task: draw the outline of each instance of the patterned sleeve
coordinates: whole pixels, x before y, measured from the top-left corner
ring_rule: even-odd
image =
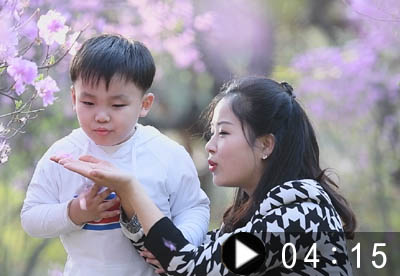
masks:
[[[135,248],[139,252],[143,250],[144,241],[144,237],[143,227],[142,229],[140,223],[137,219],[137,216],[133,216],[130,220],[127,216],[123,208],[121,208],[120,223],[122,231],[125,236],[130,239],[132,243]]]
[[[138,221],[136,215],[130,219],[127,217],[123,209],[121,207],[121,211],[120,222],[122,231],[125,236],[130,239],[133,245],[138,251],[142,251],[144,246],[144,242],[145,236],[143,230],[140,225]],[[219,237],[220,231],[219,229],[215,229],[207,233],[203,242],[206,243],[214,241]]]
[[[221,231],[214,231],[208,234],[207,238],[209,242],[197,247],[189,243],[178,229],[173,224],[170,219],[164,217],[155,224],[150,230],[147,236],[144,240],[145,247],[153,253],[169,275],[206,275],[210,276],[223,275],[235,275],[228,271],[221,261],[221,245],[232,233],[226,234],[219,236]]]
[[[263,241],[266,249],[266,257],[265,262],[256,273],[256,275],[263,275],[267,273],[271,275],[352,275],[351,266],[347,253],[346,243],[340,218],[335,209],[325,197],[326,195],[309,186],[303,189],[301,182],[295,190],[289,185],[281,186],[279,190],[269,194],[268,198],[262,203],[249,222],[244,226],[237,229],[232,233],[223,233],[219,230],[209,233],[205,242],[200,246],[195,246],[189,243],[169,219],[165,217],[156,222],[146,236],[140,231],[127,237],[133,240],[135,246],[143,245],[153,253],[167,273],[174,276],[206,275],[210,276],[235,275],[227,270],[222,261],[222,245],[233,233],[244,232],[253,234]],[[282,261],[282,249],[288,242],[292,244],[296,251],[296,266],[290,269],[285,268]],[[317,257],[319,261],[316,266],[306,259],[311,248],[315,243],[317,247]],[[300,191],[309,194],[313,199],[318,197],[318,201],[307,197],[299,199]],[[293,256],[288,251],[287,260],[291,260]],[[285,198],[281,195],[286,188]],[[337,260],[336,264],[331,264],[333,259]]]
[[[348,258],[343,232],[329,232],[327,236],[322,231],[329,229],[321,226],[331,223],[330,208],[325,208],[314,203],[309,202],[300,204],[287,205],[281,208],[277,208],[263,215],[257,212],[245,226],[237,229],[232,233],[222,234],[218,231],[214,233],[214,238],[198,247],[190,244],[168,218],[164,217],[155,224],[144,239],[144,246],[154,254],[168,274],[176,276],[187,275],[206,275],[210,276],[229,275],[236,275],[227,270],[222,261],[222,245],[233,233],[244,232],[252,233],[263,241],[266,247],[266,259],[264,264],[255,275],[262,275],[269,273],[283,275],[288,275],[293,272],[302,272],[306,275],[351,275],[351,269]],[[283,244],[292,243],[296,249],[296,266],[291,270],[284,267],[281,260]],[[316,242],[318,246],[318,254],[320,261],[316,267],[304,261],[306,254]],[[330,262],[334,257],[339,263],[332,267]],[[331,250],[334,244],[337,249],[336,253]],[[312,231],[307,233],[307,228]]]
[[[208,243],[214,241],[218,238],[221,233],[220,229],[216,229],[209,231],[206,235],[204,240],[203,243]]]

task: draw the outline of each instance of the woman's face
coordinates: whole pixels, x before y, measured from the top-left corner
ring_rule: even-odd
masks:
[[[263,169],[262,162],[262,155],[261,151],[257,145],[257,139],[255,146],[251,147],[248,143],[244,134],[240,121],[233,113],[229,99],[223,98],[215,107],[211,125],[211,131],[212,135],[205,148],[209,155],[208,159],[209,163],[209,168],[213,176],[213,181],[217,186],[234,187],[242,187],[250,196],[256,187],[261,177]]]

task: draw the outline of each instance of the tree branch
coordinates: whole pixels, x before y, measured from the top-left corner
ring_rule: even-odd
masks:
[[[59,63],[69,52],[72,48],[73,46],[76,42],[87,27],[86,25],[84,28],[84,29],[81,30],[75,40],[71,45],[60,58],[56,60],[53,64],[41,66],[38,67],[39,70],[43,69],[47,69],[52,67]],[[44,60],[47,60],[47,56],[46,59]]]

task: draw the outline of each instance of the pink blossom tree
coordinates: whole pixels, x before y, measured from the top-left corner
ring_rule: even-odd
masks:
[[[30,137],[30,133],[25,133],[29,122],[39,117],[39,113],[57,101],[57,92],[69,90],[67,68],[71,57],[76,51],[81,41],[96,34],[105,32],[122,34],[127,37],[142,41],[151,49],[156,59],[167,59],[169,65],[173,65],[176,71],[203,72],[205,68],[195,42],[195,33],[209,31],[212,24],[213,14],[207,12],[196,15],[191,0],[166,1],[160,0],[138,1],[54,1],[0,0],[0,68],[0,165],[7,162],[11,151],[12,142],[23,136]],[[0,243],[0,261],[6,265],[0,267],[0,274],[9,275],[19,273],[26,275],[33,275],[39,257],[52,241],[45,240],[26,242],[26,247],[32,249],[26,251],[27,255],[17,268],[12,261],[7,262],[7,255],[11,250],[1,242]],[[18,220],[16,216],[12,219],[8,216],[0,216],[1,223],[9,226]],[[14,182],[4,187],[6,192],[0,190],[0,195],[15,195],[8,188],[16,186]],[[20,207],[6,204],[11,213],[16,214]],[[54,275],[59,273],[57,267],[48,272]],[[162,78],[162,70],[159,66],[157,78]],[[1,240],[8,227],[0,231]],[[10,162],[6,166],[21,166]],[[4,188],[1,182],[0,189]]]
[[[57,65],[68,53],[76,42],[77,36],[74,36],[69,46],[66,42],[71,28],[65,24],[66,18],[54,10],[50,10],[45,14],[40,14],[39,10],[32,11],[27,7],[27,2],[14,0],[0,2],[0,27],[2,39],[0,43],[0,78],[2,86],[0,90],[0,103],[2,110],[0,117],[0,164],[5,163],[11,150],[8,141],[19,133],[23,132],[23,127],[31,120],[37,117],[37,113],[44,109],[34,107],[34,102],[37,97],[42,99],[44,107],[52,104],[55,98],[53,94],[59,91],[56,81],[49,74],[49,69]]]
[[[105,32],[112,33],[120,33],[127,37],[142,41],[152,50],[156,57],[166,54],[172,58],[173,62],[178,69],[188,69],[198,72],[204,71],[204,65],[195,43],[195,32],[208,32],[213,21],[213,14],[206,12],[196,16],[191,0],[168,1],[154,0],[128,1],[106,1],[101,4],[97,1],[63,1],[57,2],[57,11],[52,9],[54,1],[33,1],[14,0],[0,2],[1,29],[0,34],[4,38],[0,43],[0,76],[3,86],[0,91],[2,110],[0,117],[0,164],[5,163],[11,150],[9,140],[22,131],[25,126],[32,119],[37,118],[38,113],[44,109],[36,106],[34,102],[37,97],[42,99],[44,107],[52,104],[56,98],[54,94],[60,90],[57,84],[68,76],[59,74],[54,78],[49,73],[51,68],[56,66],[62,60],[65,69],[70,58],[69,53],[73,55],[79,45],[77,41],[80,36],[84,39],[96,34]],[[159,70],[158,77],[162,77],[162,70]],[[43,14],[38,8],[48,12]],[[114,18],[117,13],[119,18]]]
[[[327,140],[335,140],[336,149],[339,153],[336,159],[351,180],[349,191],[353,191],[353,203],[357,212],[364,220],[361,224],[361,231],[369,231],[373,221],[368,224],[368,218],[374,218],[375,226],[382,231],[393,231],[399,227],[396,211],[398,207],[396,197],[400,188],[400,108],[400,54],[398,46],[400,42],[399,30],[400,24],[400,2],[393,0],[380,1],[344,0],[347,19],[351,27],[350,32],[353,38],[334,46],[312,49],[295,57],[292,64],[299,94],[312,112],[314,120],[322,129]]]
[[[356,206],[365,206],[362,201],[368,200],[377,203],[362,214],[364,228],[369,226],[365,212],[376,213],[371,220],[382,219],[382,229],[387,230],[395,228],[387,200],[397,194],[396,185],[400,181],[399,150],[399,69],[398,39],[399,9],[398,0],[344,0],[340,1],[322,0],[309,0],[290,2],[277,0],[265,1],[234,0],[230,1],[156,0],[112,0],[108,1],[88,0],[55,1],[41,0],[0,0],[0,144],[0,163],[5,163],[11,151],[11,140],[47,106],[49,114],[55,114],[49,106],[67,94],[70,85],[67,72],[68,62],[83,40],[96,34],[105,32],[118,33],[143,42],[149,47],[156,59],[157,73],[154,89],[162,91],[149,119],[151,123],[164,129],[188,129],[198,118],[198,114],[225,81],[233,77],[249,74],[274,75],[278,80],[292,79],[298,98],[306,105],[326,144],[322,149],[328,148],[324,155],[331,159],[329,165],[340,164],[340,170],[347,172],[346,180],[353,185],[353,201]],[[45,240],[35,243],[23,243],[30,249],[25,258],[21,269],[23,275],[32,275],[41,254],[51,243]],[[317,27],[326,36],[328,42],[322,47],[316,48],[308,43],[306,31],[314,32]],[[332,17],[327,11],[334,5],[339,5],[338,15]],[[285,66],[285,59],[292,60],[286,74],[279,71]],[[14,267],[7,271],[7,266],[0,267],[0,273],[7,275]],[[288,11],[296,8],[289,19],[281,19]],[[309,21],[303,21],[293,15],[303,14]],[[56,266],[49,274],[60,275]],[[199,171],[203,181],[207,178]],[[30,137],[28,133],[18,137]],[[27,138],[23,143],[32,143]]]

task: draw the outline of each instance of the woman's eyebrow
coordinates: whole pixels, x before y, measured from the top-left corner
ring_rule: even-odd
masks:
[[[217,126],[223,124],[227,124],[232,125],[234,124],[228,121],[219,121],[217,124]]]

